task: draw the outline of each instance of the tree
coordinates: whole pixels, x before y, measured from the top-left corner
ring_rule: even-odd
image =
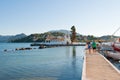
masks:
[[[71,29],[72,34],[71,41],[74,42],[75,42],[76,38],[76,31],[75,26],[72,26]]]

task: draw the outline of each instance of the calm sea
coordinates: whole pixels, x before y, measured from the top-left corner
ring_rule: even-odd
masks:
[[[74,46],[66,47],[58,47],[42,49],[36,49],[20,51],[15,51],[15,48],[28,47],[30,47],[30,43],[0,43],[0,80],[81,80],[82,68],[83,62],[84,48],[83,46],[79,46],[73,47]],[[9,50],[6,52],[4,52],[4,48],[5,49]]]

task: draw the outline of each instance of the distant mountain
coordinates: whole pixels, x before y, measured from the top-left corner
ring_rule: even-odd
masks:
[[[58,36],[64,36],[64,34],[71,34],[71,31],[67,30],[51,30],[53,31],[44,32],[46,33],[32,34],[27,36],[24,34],[20,34],[13,36],[0,36],[0,43],[1,41],[8,42],[8,41],[11,42],[44,42],[45,41],[47,36],[49,35],[57,37]],[[77,41],[84,42],[87,40],[89,41],[90,39],[90,41],[93,40],[103,40],[107,41],[111,40],[111,35],[107,35],[99,37],[96,37],[92,35],[87,35],[87,36],[79,34],[80,33],[77,33],[76,38]],[[113,36],[113,38],[118,38],[118,36]]]
[[[32,34],[23,38],[19,39],[12,40],[11,42],[44,42],[45,41],[47,36],[50,34],[52,36],[64,36],[64,34],[59,32],[45,32],[47,33],[36,34]]]
[[[68,35],[72,34],[71,31],[62,29],[60,30],[52,30],[47,32],[58,32],[66,34],[70,34]],[[77,35],[80,35],[78,32]]]
[[[23,33],[20,34],[18,34],[14,36],[12,36],[7,40],[10,41],[23,38],[28,36]]]
[[[64,30],[60,29],[62,30],[52,30],[47,32],[60,32],[66,34],[70,34],[72,33],[68,30]]]
[[[10,41],[13,42],[45,42],[46,39],[48,35],[57,37],[58,36],[64,36],[64,34],[70,34],[71,37],[71,31],[67,30],[52,30],[44,33],[32,34],[27,36],[23,38],[12,40]],[[76,41],[85,41],[86,39],[90,39],[90,40],[94,38],[95,39],[93,36],[87,36],[89,37],[79,34],[78,32],[76,36]]]
[[[8,41],[10,37],[11,36],[0,36],[0,42],[8,42]]]
[[[20,33],[22,34],[12,35],[4,36],[0,35],[0,42],[8,42],[13,40],[22,38],[28,36],[23,33]]]
[[[47,35],[51,34],[49,35],[56,36],[64,36],[64,34],[71,34],[71,31],[67,30],[51,30],[53,31],[49,31],[45,33],[35,34],[28,35],[28,36],[23,33],[15,35],[11,35],[5,36],[0,35],[0,42],[44,42],[47,36]],[[97,37],[90,35],[92,36],[88,35],[89,36],[80,35],[78,32],[76,36],[77,41],[82,41],[83,42],[87,40],[94,40],[92,39],[97,40],[97,39],[100,40],[98,39],[107,41],[111,40],[111,35],[107,35],[99,37]],[[120,36],[113,36],[113,38],[119,38]]]
[[[111,35],[105,35],[100,37],[99,38],[99,39],[106,40],[110,40],[111,39]],[[113,36],[113,38],[120,38],[120,36]]]

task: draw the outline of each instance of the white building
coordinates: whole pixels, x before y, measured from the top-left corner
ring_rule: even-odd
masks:
[[[58,36],[56,37],[52,35],[48,35],[46,38],[45,42],[52,44],[71,44],[71,42],[70,35]]]
[[[71,44],[71,40],[70,35],[66,34],[64,37],[64,40],[65,44]]]

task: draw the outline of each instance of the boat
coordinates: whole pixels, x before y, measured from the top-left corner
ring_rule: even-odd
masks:
[[[107,57],[113,58],[115,60],[120,60],[120,38],[113,38],[113,36],[120,28],[120,27],[112,34],[111,38],[112,42],[110,42],[108,46],[113,47],[111,49],[115,50],[113,51],[107,51],[106,56],[107,54]],[[113,40],[112,41],[112,39],[113,39]]]
[[[116,38],[115,41],[116,42],[113,42],[111,46],[113,47],[113,50],[120,52],[120,38]]]
[[[120,43],[113,43],[112,46],[114,50],[120,52]]]
[[[101,45],[101,49],[99,50],[104,51],[113,51],[114,50],[112,46],[111,47],[111,42],[105,42],[107,43],[102,43]]]
[[[111,46],[112,46],[114,50],[120,52],[120,38],[113,38],[113,36],[119,29],[120,31],[120,26],[112,35],[111,37],[114,41]]]
[[[120,53],[112,52],[110,52],[110,51],[106,53],[106,56],[111,58],[115,60],[120,60]]]

